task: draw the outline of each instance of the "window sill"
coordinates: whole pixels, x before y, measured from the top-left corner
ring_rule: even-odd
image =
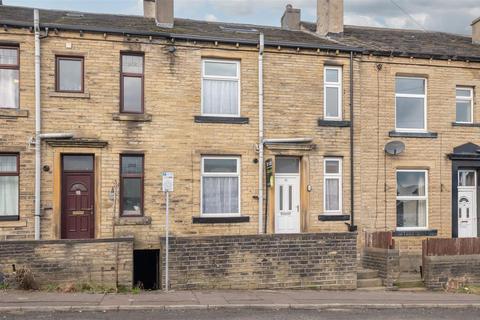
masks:
[[[455,127],[480,127],[480,123],[462,123],[452,122],[452,126]]]
[[[318,216],[318,220],[321,221],[346,221],[350,220],[350,215],[331,214],[323,214]]]
[[[248,124],[249,122],[249,118],[243,117],[226,117],[206,116],[195,116],[194,118],[194,122],[197,123],[209,123],[230,124]]]
[[[330,120],[318,119],[318,126],[321,127],[338,127],[340,128],[345,127],[349,127],[351,126],[351,122],[350,121]]]
[[[67,98],[86,99],[90,99],[90,93],[88,92],[81,93],[71,92],[49,92],[48,96],[50,97],[57,98]]]
[[[137,114],[119,113],[116,113],[112,114],[112,120],[117,121],[123,121],[142,122],[151,122],[152,120],[152,115],[148,114]]]
[[[29,112],[28,110],[16,109],[0,108],[0,117],[11,118],[29,117]]]
[[[152,221],[151,217],[144,217],[146,216],[139,217],[133,216],[127,217],[129,216],[122,216],[124,217],[116,218],[115,223],[116,226],[125,226],[146,225],[151,225]]]
[[[250,222],[250,217],[248,216],[241,216],[239,217],[193,217],[192,219],[192,223],[195,224],[223,224],[242,223],[246,223]]]
[[[437,236],[438,232],[437,230],[433,229],[427,229],[425,230],[397,230],[393,232],[393,236],[398,237],[414,237],[433,236]]]
[[[438,137],[438,133],[434,132],[404,132],[394,131],[390,131],[389,133],[389,137],[396,137],[415,138],[436,138]]]

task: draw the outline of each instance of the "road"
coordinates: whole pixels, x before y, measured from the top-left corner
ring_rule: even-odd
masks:
[[[241,320],[353,320],[378,320],[382,319],[395,320],[439,320],[446,319],[453,320],[457,319],[461,320],[480,319],[480,309],[399,309],[367,310],[363,309],[351,310],[260,310],[238,309],[224,309],[222,310],[201,310],[179,311],[139,311],[111,312],[100,313],[96,312],[50,313],[34,313],[0,314],[0,320],[120,320],[177,320],[181,319],[196,320],[222,320],[226,319]]]

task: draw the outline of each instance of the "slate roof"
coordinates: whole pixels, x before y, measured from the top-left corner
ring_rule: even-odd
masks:
[[[276,45],[307,48],[334,49],[345,51],[358,51],[380,55],[389,55],[411,57],[480,61],[480,45],[472,44],[471,37],[440,32],[378,28],[354,26],[345,26],[344,34],[332,34],[327,37],[320,37],[314,34],[317,24],[302,21],[303,31],[291,31],[277,27],[243,24],[211,22],[183,19],[175,19],[174,29],[162,28],[156,26],[154,19],[137,16],[84,13],[54,10],[41,10],[40,15],[41,26],[66,30],[75,30],[142,35],[162,36],[180,39],[203,40],[237,43],[258,44],[258,32],[264,32],[266,45]],[[0,25],[27,27],[33,26],[33,8],[0,5]]]

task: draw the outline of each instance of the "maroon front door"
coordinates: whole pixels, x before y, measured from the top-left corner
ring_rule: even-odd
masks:
[[[93,160],[93,156],[70,156],[63,157],[62,194],[62,239],[85,239],[94,238],[94,228],[95,224],[94,207],[94,183]],[[73,169],[77,171],[68,170]]]

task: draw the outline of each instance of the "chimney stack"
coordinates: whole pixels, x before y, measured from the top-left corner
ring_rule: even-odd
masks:
[[[477,18],[477,19],[473,21],[471,25],[472,27],[472,42],[475,44],[480,44],[480,18]]]
[[[144,17],[149,18],[155,18],[157,26],[164,28],[173,28],[174,24],[174,0],[144,0]]]
[[[285,11],[281,19],[281,25],[283,29],[294,30],[299,30],[301,29],[300,25],[301,19],[301,11],[300,9],[296,9],[290,4],[289,3],[286,7]]]
[[[317,0],[317,34],[324,36],[328,35],[330,33],[342,33],[344,30],[344,0]]]

